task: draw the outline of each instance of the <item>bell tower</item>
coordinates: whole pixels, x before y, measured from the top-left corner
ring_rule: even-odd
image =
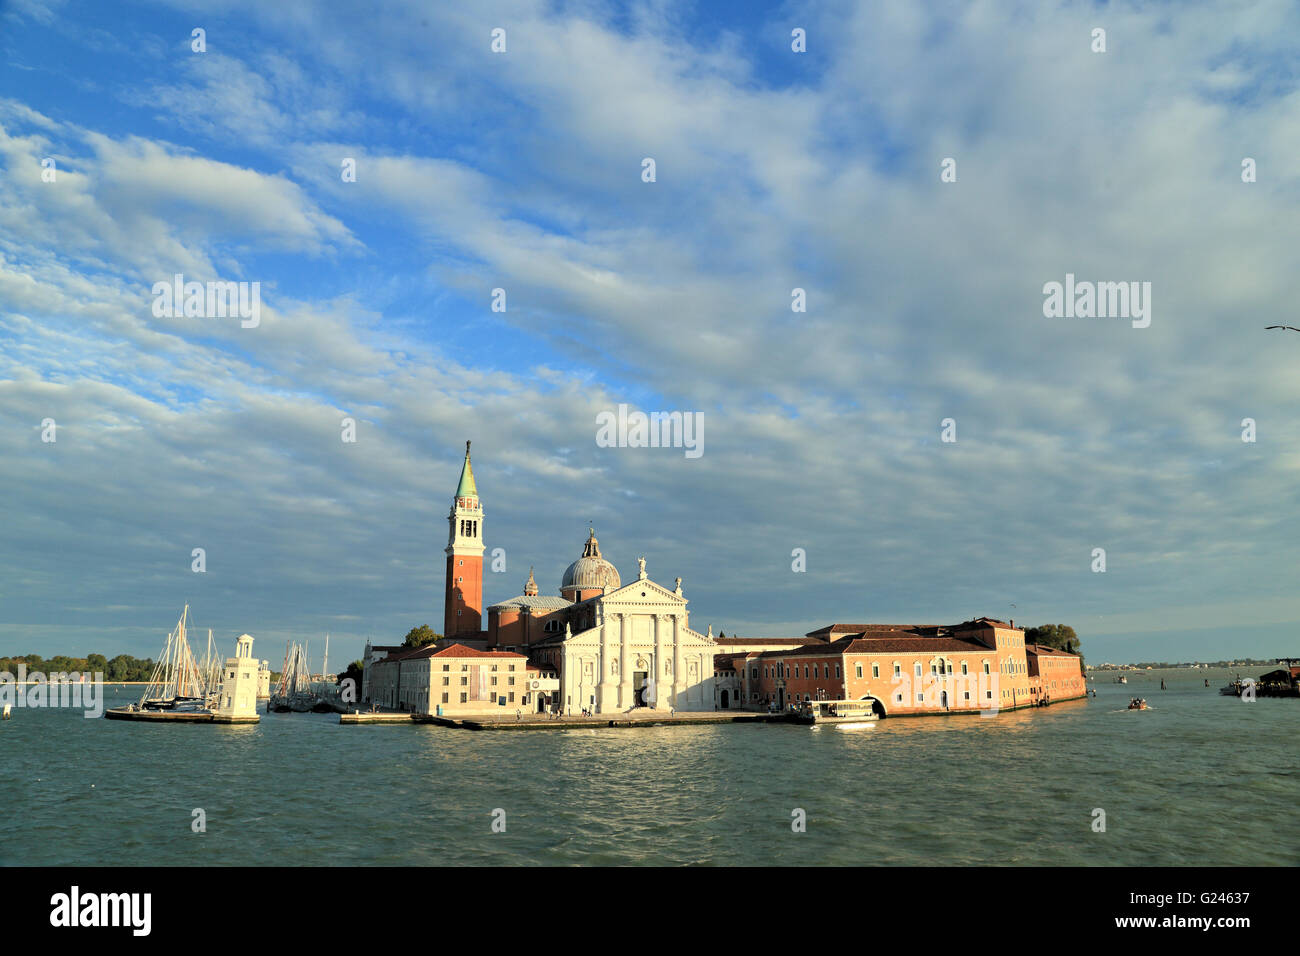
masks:
[[[443,634],[448,637],[461,635],[477,637],[482,629],[482,557],[484,550],[482,539],[482,525],[483,513],[478,496],[470,459],[470,442],[466,441],[465,459],[449,517],[449,540],[447,548],[444,627]]]

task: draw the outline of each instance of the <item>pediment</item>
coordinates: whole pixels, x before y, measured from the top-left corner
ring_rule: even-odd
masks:
[[[641,604],[646,605],[651,604],[658,605],[669,604],[683,608],[687,602],[685,598],[676,594],[674,590],[669,589],[647,578],[643,580],[634,580],[602,596],[599,600],[605,605],[616,604],[636,605]]]

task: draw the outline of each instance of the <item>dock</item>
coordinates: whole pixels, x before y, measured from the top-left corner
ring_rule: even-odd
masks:
[[[112,708],[105,711],[103,715],[106,719],[155,722],[186,723],[259,723],[260,715],[218,715],[208,711],[179,711],[129,710],[125,708]]]
[[[749,712],[687,712],[671,715],[663,713],[604,715],[556,718],[542,714],[516,715],[478,715],[455,718],[435,715],[394,712],[357,712],[340,714],[339,721],[341,725],[397,724],[430,724],[463,730],[553,730],[619,728],[690,725],[711,725],[731,723],[792,723],[792,715]]]

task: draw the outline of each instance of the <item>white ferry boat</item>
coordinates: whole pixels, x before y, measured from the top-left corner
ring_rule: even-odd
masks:
[[[818,700],[801,702],[795,716],[797,721],[813,725],[832,724],[846,728],[871,725],[878,719],[873,707],[873,700]]]

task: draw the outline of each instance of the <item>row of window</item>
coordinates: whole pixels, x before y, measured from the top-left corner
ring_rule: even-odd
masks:
[[[763,667],[763,677],[799,678],[799,665],[788,665],[784,663]],[[803,664],[803,678],[809,678],[830,677],[830,665]],[[835,677],[838,678],[842,676],[840,664],[835,664]],[[757,679],[759,675],[757,665],[751,669],[751,677]]]
[[[924,691],[916,693],[916,702],[922,704],[926,703]],[[896,703],[903,703],[903,693],[896,693],[894,699]],[[947,706],[947,692],[942,692],[941,704]],[[971,700],[971,695],[969,691],[965,691],[963,699],[967,701]],[[992,690],[987,690],[986,695],[986,699],[992,699]]]
[[[463,704],[468,702],[468,695],[466,691],[459,694],[459,702]],[[450,695],[448,692],[443,692],[441,696],[441,702],[448,705]],[[508,703],[515,703],[516,699],[514,691],[508,693]]]
[[[792,666],[781,663],[762,667],[764,678],[796,678],[800,676],[798,663]],[[831,665],[804,664],[802,677],[807,678],[831,678]],[[937,675],[957,674],[954,664],[948,659],[939,659],[930,663],[930,673]],[[880,663],[871,663],[871,678],[880,678]],[[1002,667],[1005,673],[1024,672],[1017,662],[1014,667],[1008,666]],[[914,673],[916,677],[923,677],[923,664],[917,661],[914,665]],[[863,664],[859,662],[855,664],[855,676],[860,679],[864,676]],[[895,661],[893,665],[893,677],[901,676],[901,665]],[[759,679],[759,669],[756,665],[750,668],[750,676],[754,679]],[[960,664],[960,673],[966,676],[969,672],[967,662],[963,661]],[[991,674],[991,664],[987,661],[983,661],[984,674]],[[836,663],[834,677],[841,678],[841,666]]]
[[[465,675],[460,678],[460,686],[468,686],[468,679]],[[490,686],[498,686],[498,678],[494,676],[490,678]],[[447,676],[442,677],[442,686],[448,686],[451,679]],[[515,678],[512,676],[507,679],[508,686],[515,686]]]

